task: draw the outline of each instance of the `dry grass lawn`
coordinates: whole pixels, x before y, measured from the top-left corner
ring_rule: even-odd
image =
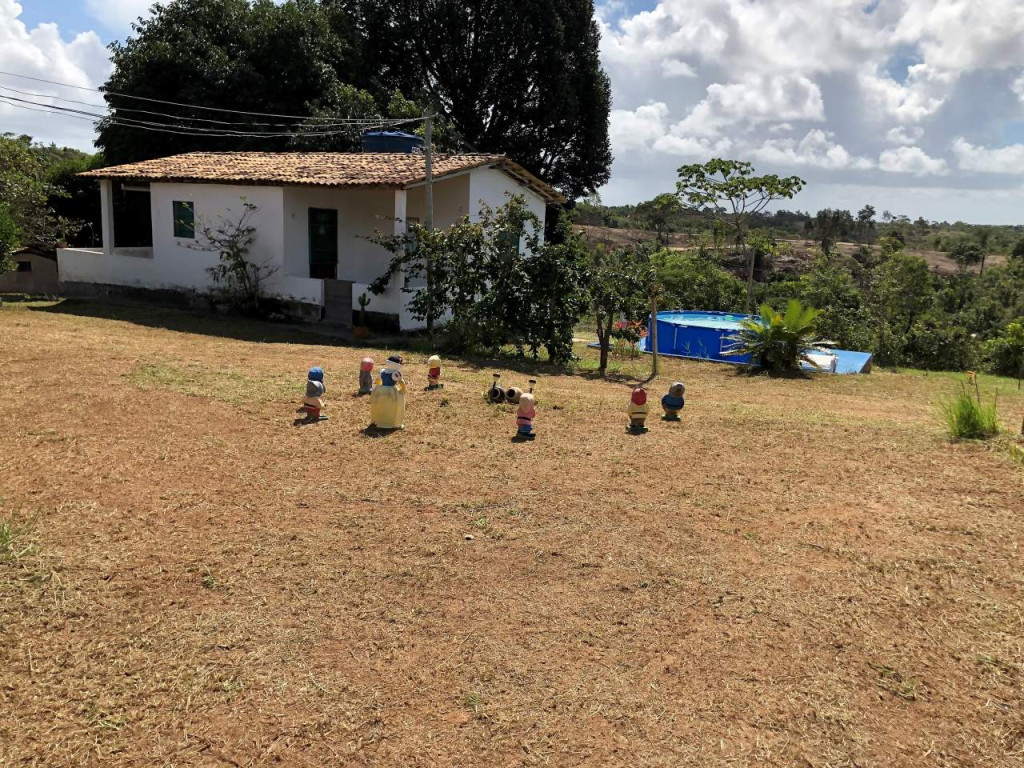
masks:
[[[630,363],[611,381],[539,371],[537,441],[513,444],[513,409],[482,401],[492,368],[447,361],[444,391],[424,393],[426,354],[409,353],[408,430],[385,437],[364,435],[370,403],[355,396],[359,358],[386,350],[336,346],[280,328],[155,310],[68,304],[50,308],[6,305],[0,316],[0,766],[1020,766],[1024,760],[1024,472],[1000,446],[945,441],[933,402],[954,390],[958,377],[907,372],[783,381],[739,376],[729,366],[671,361],[651,391],[659,396],[676,377],[688,383],[683,423],[651,422],[647,436],[626,434]],[[307,368],[326,366],[330,422],[292,426]],[[1020,424],[1024,403],[1013,382],[982,377],[983,392],[999,390],[1003,422]],[[502,381],[519,384],[529,376],[505,365]]]

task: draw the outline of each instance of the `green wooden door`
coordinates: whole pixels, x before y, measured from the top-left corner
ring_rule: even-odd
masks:
[[[338,249],[338,211],[331,209],[308,208],[309,234],[309,249],[310,277],[317,279],[336,279],[337,275]]]

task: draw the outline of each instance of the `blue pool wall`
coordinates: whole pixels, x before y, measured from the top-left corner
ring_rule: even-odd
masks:
[[[731,313],[674,310],[658,313],[658,353],[670,356],[714,361],[738,365],[750,364],[750,356],[727,356],[722,353],[734,343],[728,338],[736,332],[740,320],[750,316]],[[850,374],[869,373],[872,365],[871,353],[836,349],[829,349],[837,358],[837,374]],[[650,352],[651,318],[648,318],[648,337],[641,341],[640,347],[643,352]]]
[[[725,356],[722,351],[731,347],[732,342],[727,338],[736,332],[736,325],[746,316],[726,313],[710,312],[689,312],[673,311],[658,313],[658,345],[660,353],[743,365],[750,362],[749,356]],[[687,324],[686,317],[709,322],[721,321],[723,326],[727,324],[731,327],[707,327]],[[651,334],[651,323],[649,318],[648,325],[649,339]]]

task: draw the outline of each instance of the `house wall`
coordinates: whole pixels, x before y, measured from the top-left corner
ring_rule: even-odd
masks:
[[[268,279],[265,287],[267,294],[303,303],[320,305],[322,301],[322,285],[320,281],[292,276],[283,268],[284,236],[282,217],[283,189],[273,187],[201,184],[171,184],[153,183],[149,189],[153,231],[153,247],[149,249],[112,249],[111,253],[96,249],[62,249],[58,254],[61,283],[94,283],[159,290],[181,290],[204,291],[210,288],[210,277],[206,270],[218,263],[218,254],[197,250],[193,247],[202,239],[175,238],[173,228],[173,201],[193,202],[197,225],[202,221],[216,227],[221,217],[232,223],[242,214],[245,201],[258,207],[250,220],[257,232],[250,253],[251,261],[279,266],[278,271]]]
[[[546,203],[542,197],[504,172],[493,168],[477,168],[470,173],[470,215],[473,220],[478,220],[484,203],[493,208],[499,208],[509,201],[508,195],[521,195],[525,198],[528,208],[540,219],[543,230],[546,214]]]

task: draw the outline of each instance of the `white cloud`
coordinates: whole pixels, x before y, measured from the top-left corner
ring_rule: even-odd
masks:
[[[779,139],[767,140],[759,147],[750,152],[750,156],[757,160],[779,166],[801,166],[818,168],[826,170],[844,170],[848,169],[863,170],[873,167],[874,163],[866,158],[853,156],[842,146],[833,141],[833,134],[818,129],[809,132],[798,142],[792,139]]]
[[[613,147],[617,150],[630,150],[647,148],[655,141],[667,133],[666,120],[670,111],[664,102],[655,102],[639,107],[634,111],[622,110],[611,110],[609,130]]]
[[[670,134],[662,137],[655,141],[652,147],[656,152],[705,160],[726,155],[733,149],[733,143],[727,136],[716,140],[711,140],[701,137],[678,136]]]
[[[881,73],[878,65],[860,73],[859,82],[870,109],[878,110],[901,123],[911,123],[918,122],[936,113],[947,100],[959,77],[959,72],[940,69],[922,63],[909,66],[905,83],[900,83],[887,75]]]
[[[821,121],[825,119],[824,106],[820,89],[814,82],[803,76],[777,75],[773,76],[751,76],[742,81],[727,84],[713,83],[707,87],[707,95],[676,128],[680,134],[713,136],[723,128],[739,124],[755,125],[768,122],[809,121]]]
[[[1024,174],[1024,144],[1016,144],[994,149],[974,146],[961,137],[953,142],[953,152],[958,161],[958,167],[962,170],[982,173],[1019,175]]]
[[[66,42],[57,25],[52,23],[41,24],[30,31],[20,19],[23,7],[12,0],[0,0],[0,69],[33,77],[85,87],[99,87],[110,72],[107,50],[95,32],[84,32]],[[88,121],[56,116],[0,103],[0,123],[5,131],[28,134],[45,140],[90,149],[93,137],[93,125]],[[64,89],[34,81],[3,77],[0,82],[6,89],[0,91],[9,95],[42,103],[54,103],[52,96],[58,95],[102,105],[101,95],[83,91]],[[46,95],[42,98],[11,92],[9,88]]]
[[[113,29],[129,29],[130,25],[139,17],[148,17],[150,8],[158,0],[86,0],[85,6],[89,13],[106,26]],[[163,5],[171,0],[161,0]]]
[[[693,67],[684,61],[677,59],[666,59],[661,65],[663,74],[666,78],[677,77],[681,77],[692,78],[698,76]]]
[[[947,164],[944,159],[931,157],[918,147],[911,147],[905,146],[894,149],[888,149],[882,152],[879,157],[879,168],[890,173],[909,174],[917,176],[940,175],[947,173]]]
[[[924,133],[923,129],[917,126],[906,127],[898,126],[889,130],[886,134],[886,140],[891,143],[905,145],[914,145],[921,139]]]

